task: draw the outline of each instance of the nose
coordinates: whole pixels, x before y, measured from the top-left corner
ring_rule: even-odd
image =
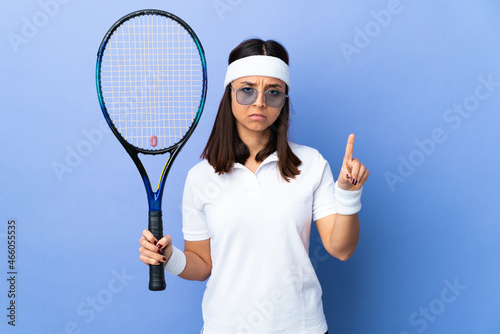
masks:
[[[265,96],[265,92],[263,91],[257,91],[257,95],[256,99],[254,103],[254,105],[261,108],[265,108],[266,106]]]

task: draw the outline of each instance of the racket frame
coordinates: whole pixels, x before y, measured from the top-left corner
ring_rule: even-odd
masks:
[[[187,23],[175,15],[168,12],[154,9],[144,9],[127,14],[120,19],[108,30],[101,43],[97,53],[96,76],[96,83],[99,103],[105,119],[113,133],[131,157],[141,176],[147,193],[149,210],[149,223],[148,227],[158,240],[163,236],[163,228],[161,207],[163,193],[167,177],[173,162],[194,131],[199,121],[204,108],[206,98],[207,86],[207,74],[205,53],[201,44],[197,36]],[[115,126],[107,110],[102,91],[100,70],[107,43],[115,31],[125,22],[133,18],[142,15],[162,15],[180,24],[190,35],[197,47],[200,58],[203,77],[202,82],[200,101],[196,115],[186,133],[175,144],[163,149],[153,150],[149,150],[137,147],[129,143],[121,134]],[[169,153],[169,156],[165,164],[160,177],[157,190],[153,190],[151,182],[147,172],[143,164],[139,158],[139,153],[147,155],[156,155]],[[160,291],[166,288],[163,265],[150,265],[150,278],[149,289],[155,291]]]
[[[203,48],[197,36],[187,23],[175,15],[169,12],[153,9],[143,9],[127,14],[117,21],[107,32],[102,41],[97,54],[96,75],[96,81],[99,103],[106,121],[114,134],[131,157],[139,171],[143,180],[146,190],[148,198],[149,211],[160,211],[161,209],[163,191],[167,176],[174,160],[195,129],[201,116],[205,103],[207,87],[207,79],[206,60]],[[185,134],[178,142],[171,146],[163,149],[153,150],[149,150],[137,147],[129,143],[120,133],[114,125],[107,111],[102,92],[100,68],[107,43],[117,28],[127,21],[137,16],[142,15],[162,15],[171,19],[181,24],[186,31],[191,35],[198,49],[200,57],[203,73],[203,86],[201,92],[202,93],[196,116],[193,120],[193,123]],[[154,192],[150,179],[144,166],[138,157],[138,153],[149,155],[156,155],[169,153],[170,155],[162,171],[157,190]]]

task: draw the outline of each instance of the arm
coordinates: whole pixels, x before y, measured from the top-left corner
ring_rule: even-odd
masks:
[[[355,137],[352,133],[348,139],[344,160],[339,177],[335,194],[337,202],[337,213],[316,220],[316,225],[324,246],[328,253],[337,258],[344,261],[350,258],[353,254],[357,246],[360,231],[358,214],[357,213],[361,207],[358,199],[353,191],[359,191],[369,176],[369,172],[364,165],[357,159],[352,157],[353,153],[353,148]]]
[[[185,241],[184,252],[186,259],[186,266],[183,272],[179,276],[187,280],[195,280],[204,281],[210,276],[212,267],[212,263],[210,249],[210,239],[200,241]]]
[[[319,219],[315,222],[323,244],[328,253],[342,261],[345,261],[352,256],[357,246],[359,237],[359,223],[358,214],[347,215],[333,214]]]

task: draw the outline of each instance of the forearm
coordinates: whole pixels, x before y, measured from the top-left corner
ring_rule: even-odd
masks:
[[[350,215],[344,215],[336,214],[334,223],[328,239],[328,252],[333,256],[343,261],[345,261],[353,255],[358,243],[360,231],[358,213]]]
[[[186,266],[184,270],[178,276],[187,280],[191,280],[204,281],[210,276],[211,272],[211,264],[206,262],[199,256],[195,253],[191,251],[184,251],[186,258]]]

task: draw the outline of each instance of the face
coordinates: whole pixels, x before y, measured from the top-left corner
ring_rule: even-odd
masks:
[[[259,92],[256,101],[249,105],[242,105],[237,102],[235,91],[241,88],[253,88],[259,91],[267,91],[272,90],[280,91],[284,93],[286,89],[286,84],[281,80],[274,78],[262,76],[249,76],[234,80],[231,87],[235,90],[231,92],[232,104],[232,111],[236,120],[238,132],[242,140],[247,136],[258,136],[269,137],[269,128],[276,120],[280,116],[281,108],[277,108],[269,107],[266,103],[264,92]]]

